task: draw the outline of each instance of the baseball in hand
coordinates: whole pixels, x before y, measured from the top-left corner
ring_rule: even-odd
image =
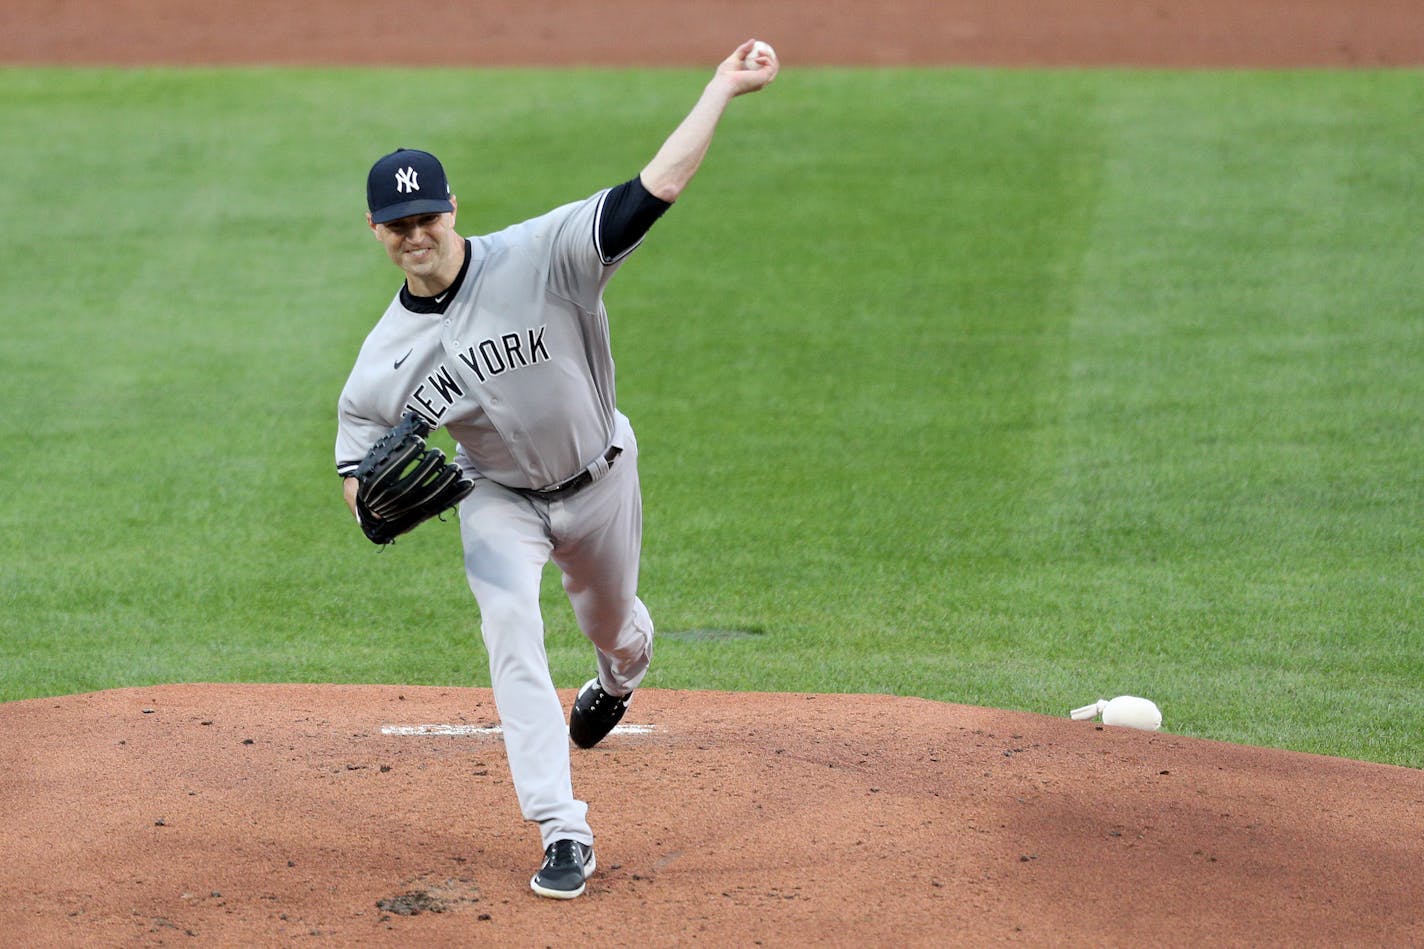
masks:
[[[751,50],[742,61],[742,68],[746,70],[758,70],[775,59],[775,52],[771,45],[763,41],[756,40]]]

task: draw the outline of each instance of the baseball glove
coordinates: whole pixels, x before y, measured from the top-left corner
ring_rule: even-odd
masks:
[[[437,448],[427,448],[425,438],[432,430],[419,415],[412,412],[373,445],[353,474],[360,484],[355,497],[358,520],[366,536],[375,544],[385,545],[427,520],[454,506],[473,489],[474,483],[453,464],[447,464],[444,453]]]

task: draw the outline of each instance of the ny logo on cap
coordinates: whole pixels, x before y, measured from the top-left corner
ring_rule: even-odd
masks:
[[[396,189],[398,193],[407,192],[411,192],[419,190],[419,186],[417,180],[418,174],[414,168],[408,166],[407,169],[396,171]]]

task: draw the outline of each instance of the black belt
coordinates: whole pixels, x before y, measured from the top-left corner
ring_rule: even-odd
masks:
[[[571,496],[590,484],[595,480],[592,471],[587,468],[569,480],[548,489],[517,489],[521,494],[547,501],[559,500]],[[602,457],[610,469],[622,449],[612,445]]]

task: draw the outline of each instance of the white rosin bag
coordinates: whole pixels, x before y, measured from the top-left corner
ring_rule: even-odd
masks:
[[[1123,695],[1110,700],[1100,699],[1089,705],[1072,710],[1070,715],[1073,720],[1090,720],[1101,714],[1103,724],[1121,726],[1150,731],[1158,731],[1162,723],[1162,715],[1156,704],[1150,700],[1135,696]]]

